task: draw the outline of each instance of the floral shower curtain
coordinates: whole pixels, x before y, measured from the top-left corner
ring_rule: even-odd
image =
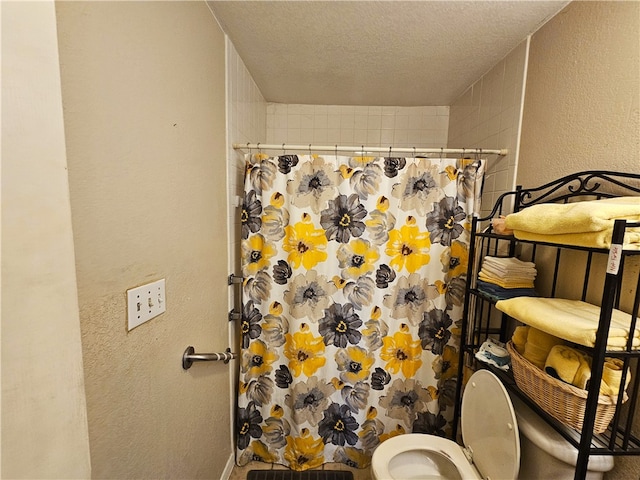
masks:
[[[362,468],[369,465],[374,448],[386,439],[402,433],[420,432],[445,436],[450,428],[456,384],[459,337],[468,255],[470,214],[478,211],[484,164],[482,160],[301,155],[268,156],[257,154],[248,156],[242,216],[243,313],[237,427],[237,459],[239,466],[254,460],[283,464],[294,470],[306,470],[331,461]]]

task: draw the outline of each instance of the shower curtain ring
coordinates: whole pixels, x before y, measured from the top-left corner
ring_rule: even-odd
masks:
[[[257,144],[258,153],[261,155],[262,153],[259,141]]]
[[[413,148],[413,157],[416,158],[416,148],[415,146],[411,148]]]
[[[392,155],[392,146],[389,146],[389,156],[391,159]]]
[[[335,148],[335,155],[337,159],[338,156],[338,146],[336,143]]]
[[[310,156],[312,155],[311,146],[313,145],[309,144],[308,149],[309,147],[309,154]]]
[[[283,152],[283,156],[286,155],[285,143],[283,143],[282,146]]]

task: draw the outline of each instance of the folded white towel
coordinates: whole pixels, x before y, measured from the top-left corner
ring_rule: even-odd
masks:
[[[486,263],[504,268],[535,268],[535,263],[531,262],[526,262],[521,260],[514,257],[501,257],[485,256],[484,260]]]

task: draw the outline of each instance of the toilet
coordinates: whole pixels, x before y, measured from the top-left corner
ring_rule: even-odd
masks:
[[[470,479],[573,480],[578,451],[555,430],[515,396],[511,398],[498,378],[487,370],[480,370],[471,375],[462,398],[461,427],[464,447],[450,440],[438,436],[423,434],[407,434],[394,437],[384,442],[375,450],[372,458],[371,469],[374,480],[417,480],[432,479],[465,480]],[[613,468],[613,456],[590,456],[587,475],[587,480],[601,480],[605,472]]]
[[[371,472],[375,480],[417,480],[441,478],[450,480],[475,479],[487,478],[504,480],[517,478],[520,461],[520,445],[517,422],[511,401],[505,387],[495,375],[487,370],[479,370],[470,377],[463,395],[461,413],[461,427],[464,447],[450,440],[438,436],[423,434],[406,434],[390,438],[381,444],[374,452],[371,465]]]
[[[578,450],[570,444],[553,428],[519,399],[514,394],[511,399],[515,411],[520,433],[521,445],[521,459],[519,480],[556,480],[573,479],[578,455]],[[589,459],[586,480],[602,480],[604,473],[612,469],[614,465],[614,456],[592,455]]]

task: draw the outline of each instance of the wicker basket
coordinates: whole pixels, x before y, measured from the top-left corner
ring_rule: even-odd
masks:
[[[508,341],[507,348],[510,355],[515,381],[518,387],[525,393],[543,410],[562,423],[579,431],[582,429],[587,396],[587,391],[568,384],[552,377],[531,363],[517,352],[512,343]],[[615,400],[607,396],[599,395],[593,433],[601,433],[606,430],[614,415],[616,408]],[[626,393],[623,398],[626,402]]]

